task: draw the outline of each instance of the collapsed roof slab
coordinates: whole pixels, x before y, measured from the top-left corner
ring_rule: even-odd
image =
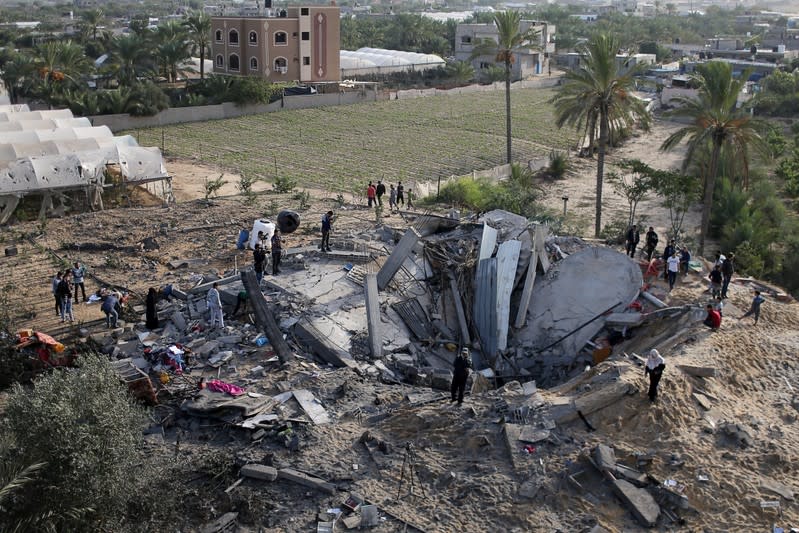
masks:
[[[590,247],[577,252],[554,264],[546,276],[538,281],[534,288],[528,316],[528,326],[518,331],[514,337],[512,344],[523,348],[527,355],[521,366],[529,367],[538,362],[559,359],[573,361],[582,348],[605,326],[602,318],[591,321],[613,306],[613,310],[622,311],[635,300],[642,286],[643,279],[640,267],[627,256],[608,248]]]

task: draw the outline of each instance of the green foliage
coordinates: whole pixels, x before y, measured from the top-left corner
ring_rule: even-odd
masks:
[[[603,239],[608,245],[616,245],[621,244],[625,241],[626,233],[630,226],[627,219],[619,217],[613,219],[603,227],[600,233],[599,238]]]
[[[280,84],[274,84],[261,78],[248,76],[249,77],[234,78],[228,94],[229,100],[239,105],[256,104],[266,104],[278,99],[282,94],[284,85]]]
[[[223,173],[217,179],[211,180],[206,179],[204,183],[205,194],[205,198],[206,202],[210,200],[211,197],[216,195],[219,190],[228,182],[223,179]]]
[[[617,165],[626,172],[620,174],[613,172],[608,173],[607,179],[612,185],[614,192],[627,200],[629,209],[627,225],[630,226],[634,223],[637,206],[655,187],[656,177],[657,173],[650,167],[639,160],[625,160]]]
[[[455,61],[449,63],[446,68],[447,74],[460,84],[464,84],[469,82],[474,79],[475,71],[472,65],[467,61]]]
[[[487,211],[495,209],[503,209],[529,218],[543,212],[537,204],[538,192],[533,183],[533,174],[528,170],[513,164],[512,176],[508,179],[494,184],[489,179],[474,179],[470,177],[463,177],[449,182],[440,189],[439,201],[477,211]]]
[[[304,190],[298,192],[293,195],[292,199],[298,202],[298,209],[303,210],[307,209],[310,205],[311,196],[309,192]]]
[[[757,278],[762,278],[764,273],[765,267],[764,261],[761,255],[761,251],[754,247],[750,241],[742,241],[735,249],[735,255],[737,270],[741,273]]]
[[[110,529],[124,514],[131,501],[142,497],[140,489],[152,482],[146,478],[147,470],[141,465],[147,461],[140,446],[144,412],[134,402],[104,357],[97,355],[89,355],[81,359],[81,365],[78,369],[58,370],[37,379],[31,389],[15,385],[9,397],[5,412],[3,431],[10,439],[12,446],[4,460],[12,460],[22,465],[46,464],[37,477],[18,489],[13,496],[13,503],[0,516],[0,529],[27,517],[52,513],[50,520],[54,530],[67,531]],[[74,509],[85,509],[85,514],[75,514]]]
[[[549,165],[547,169],[547,172],[550,177],[556,179],[563,179],[570,166],[567,152],[552,150],[549,155]]]
[[[799,196],[799,148],[795,147],[787,157],[779,161],[775,171],[776,176],[780,178],[783,182],[783,187],[786,194],[791,197],[795,197]]]
[[[250,205],[254,203],[256,199],[256,195],[252,189],[253,185],[261,179],[257,176],[253,176],[242,173],[236,187],[245,198],[245,202]]]
[[[774,126],[770,126],[766,135],[765,136],[765,141],[769,148],[770,154],[772,158],[779,158],[784,154],[788,144],[781,130]]]
[[[273,188],[275,192],[280,193],[289,193],[293,192],[297,185],[297,180],[292,177],[285,175],[280,175],[275,177],[273,184]]]

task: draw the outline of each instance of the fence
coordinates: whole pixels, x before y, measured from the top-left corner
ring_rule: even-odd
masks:
[[[214,105],[169,108],[151,117],[135,117],[128,114],[98,115],[89,117],[94,126],[107,126],[114,132],[133,129],[163,126],[175,124],[232,118],[248,115],[266,113],[285,110],[352,104],[362,102],[378,100],[378,93],[372,90],[362,90],[355,92],[344,92],[325,94],[286,96],[281,100],[269,104],[249,105],[239,106],[233,103],[225,103]]]
[[[447,183],[461,179],[470,177],[475,180],[480,179],[487,179],[495,182],[507,179],[511,174],[511,165],[506,164],[483,170],[476,170],[469,174],[457,176],[442,177],[433,181],[416,182],[412,186],[414,197],[419,199],[429,196],[437,194],[440,187],[444,187]]]
[[[423,97],[441,95],[458,95],[471,93],[488,92],[496,91],[505,89],[505,82],[496,82],[486,85],[475,84],[451,89],[439,89],[435,88],[425,89],[417,89],[394,91],[390,92],[390,99],[402,99]],[[555,87],[560,83],[561,77],[558,76],[554,77],[541,77],[529,80],[522,80],[511,84],[511,89],[540,88]]]

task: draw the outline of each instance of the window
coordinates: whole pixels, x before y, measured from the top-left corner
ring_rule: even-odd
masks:
[[[229,35],[229,44],[234,45],[238,45],[239,41],[239,36],[237,30],[233,29],[235,30],[230,30]]]
[[[222,30],[218,29],[215,32],[215,41],[220,43],[223,42],[223,34]]]
[[[302,61],[303,61],[303,65],[305,65],[307,66],[311,64],[310,60],[310,56],[303,56]]]
[[[229,70],[232,71],[239,71],[239,57],[235,54],[231,54],[229,58]]]
[[[287,43],[287,33],[285,32],[276,32],[274,36],[274,39],[275,45],[286,45]]]
[[[284,57],[280,57],[274,60],[274,70],[279,73],[286,74],[288,69],[287,68],[287,61]]]
[[[258,37],[256,32],[255,31],[251,31],[250,33],[249,31],[248,41],[250,45],[257,45],[258,41]]]
[[[302,8],[301,9],[301,16],[308,16],[309,14],[309,8],[305,7],[304,7]]]
[[[217,55],[216,58],[216,66],[219,68],[224,68],[224,59],[222,55]]]
[[[461,43],[464,44],[471,44],[472,42],[472,37],[468,35],[465,35],[461,36]]]
[[[310,33],[306,31],[303,31],[301,35],[301,39],[302,41],[306,41],[310,40]]]
[[[249,69],[254,71],[258,70],[258,61],[256,57],[251,57],[250,60],[249,65]]]

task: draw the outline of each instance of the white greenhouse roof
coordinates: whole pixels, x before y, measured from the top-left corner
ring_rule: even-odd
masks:
[[[444,65],[445,61],[440,57],[433,54],[426,54],[364,47],[354,51],[340,50],[340,64],[342,70],[387,67],[410,67],[418,65]]]

